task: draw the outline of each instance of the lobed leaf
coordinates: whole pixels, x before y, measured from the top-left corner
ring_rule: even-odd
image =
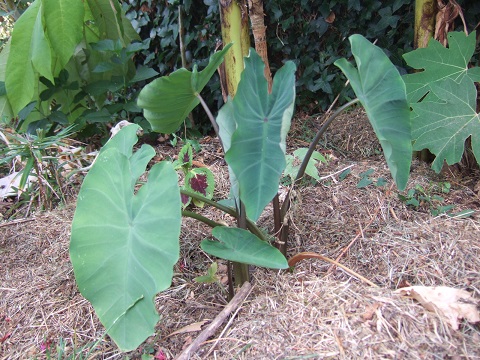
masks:
[[[478,135],[480,131],[480,119],[476,109],[477,92],[474,82],[480,80],[480,68],[468,66],[475,50],[476,38],[474,32],[468,36],[460,32],[450,32],[448,36],[449,42],[449,49],[445,47],[437,41],[432,39],[426,48],[418,49],[404,55],[407,64],[420,71],[404,76],[409,100],[411,102],[412,134],[414,141],[413,150],[429,149],[436,157],[432,164],[432,168],[437,172],[441,170],[445,161],[449,166],[460,161],[464,151],[465,140],[471,136],[473,152],[478,162],[480,158],[480,147]]]

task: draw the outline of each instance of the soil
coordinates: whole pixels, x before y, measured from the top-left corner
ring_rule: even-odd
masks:
[[[480,325],[461,320],[459,329],[453,329],[449,321],[438,312],[429,311],[413,299],[400,296],[395,290],[409,285],[444,286],[468,290],[476,299],[480,298],[480,200],[477,191],[478,171],[461,172],[457,169],[447,169],[438,176],[426,164],[414,161],[407,191],[399,193],[390,176],[379,145],[363,112],[357,109],[341,117],[316,149],[328,158],[328,163],[319,165],[321,182],[306,180],[296,189],[290,219],[289,258],[301,252],[313,252],[333,259],[377,285],[373,287],[345,270],[318,259],[306,259],[299,262],[292,271],[275,271],[252,267],[252,293],[217,331],[191,358],[198,359],[480,359]],[[157,359],[173,359],[199,334],[198,326],[208,324],[226,305],[225,262],[218,261],[222,284],[199,284],[192,279],[205,274],[213,259],[199,249],[198,243],[210,234],[209,228],[188,218],[183,219],[181,259],[176,266],[172,286],[157,296],[156,302],[161,318],[154,335],[132,353],[121,353],[105,332],[88,301],[77,290],[68,252],[70,227],[75,205],[74,199],[52,211],[34,213],[22,221],[5,220],[0,226],[0,359],[24,359],[75,358],[108,359],[141,358],[142,354]],[[196,160],[205,164],[215,173],[217,183],[216,198],[225,197],[228,192],[228,176],[217,141],[205,137]],[[287,152],[306,146],[322,123],[322,118],[302,116],[294,120]],[[418,206],[408,205],[408,189],[424,189]],[[179,151],[164,143],[157,146],[158,158],[167,158]],[[201,213],[230,224],[233,220],[206,206]],[[271,208],[267,208],[258,225],[272,231]],[[451,204],[450,215],[473,209],[469,217],[454,216],[438,213]],[[363,188],[358,185],[369,169],[371,184]]]

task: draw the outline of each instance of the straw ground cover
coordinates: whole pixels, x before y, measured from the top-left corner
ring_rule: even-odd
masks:
[[[480,222],[477,214],[465,219],[454,219],[444,215],[435,217],[430,214],[432,203],[424,200],[416,211],[401,201],[379,153],[379,147],[362,113],[356,111],[345,115],[329,133],[319,150],[330,156],[330,162],[320,168],[323,179],[319,184],[307,183],[296,191],[291,219],[292,225],[289,256],[306,251],[319,253],[334,259],[343,253],[340,262],[379,286],[374,288],[325,262],[311,259],[300,261],[292,272],[277,272],[261,269],[253,269],[253,290],[245,301],[192,358],[201,359],[304,359],[308,358],[431,359],[437,358],[480,359],[480,326],[463,322],[459,330],[453,330],[441,315],[426,310],[413,300],[398,296],[392,291],[406,284],[432,286],[441,285],[467,289],[480,298]],[[64,357],[101,338],[104,332],[88,302],[78,293],[68,255],[69,232],[74,206],[74,201],[51,212],[34,214],[26,223],[0,223],[0,359],[46,359],[49,348],[52,357],[58,358],[57,346],[63,341]],[[225,264],[219,261],[220,284],[199,284],[193,280],[196,276],[203,275],[213,260],[199,249],[199,242],[209,233],[209,229],[190,219],[184,219],[181,259],[176,266],[172,287],[156,297],[157,308],[162,317],[156,333],[137,350],[128,354],[120,354],[108,337],[101,339],[88,358],[107,359],[140,358],[143,353],[159,359],[172,359],[197,336],[200,325],[207,325],[225,306]],[[448,171],[438,177],[424,164],[414,163],[409,189],[419,185],[433,193],[433,184],[449,182],[451,188],[442,205],[455,204],[455,212],[467,209],[480,210],[480,200],[475,186],[479,179],[477,173],[463,174]],[[217,180],[216,197],[224,197],[228,192],[227,170],[219,155],[218,145],[213,139],[203,139],[203,151],[195,159],[210,167]],[[302,118],[295,120],[289,145],[290,152],[304,143],[312,130]],[[374,183],[365,188],[356,188],[364,173],[371,168]],[[233,219],[206,207],[202,211],[219,221],[231,223]],[[168,145],[157,147],[158,157],[165,157],[175,153]],[[261,227],[273,228],[268,213],[259,220]],[[387,179],[384,186],[374,186],[379,177]],[[342,181],[340,175],[346,167],[352,170]]]

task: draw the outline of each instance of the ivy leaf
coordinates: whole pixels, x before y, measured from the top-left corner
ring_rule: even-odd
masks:
[[[472,146],[475,157],[479,160],[480,152],[480,145],[477,135],[480,131],[480,120],[476,110],[476,90],[474,81],[480,81],[480,67],[469,68],[469,63],[475,49],[475,32],[468,36],[459,32],[453,32],[448,34],[449,42],[449,48],[445,48],[437,40],[431,40],[426,48],[418,49],[403,56],[409,65],[423,71],[403,76],[407,89],[407,97],[413,110],[411,114],[412,124],[412,137],[414,141],[413,150],[429,149],[436,157],[431,167],[439,173],[445,160],[449,165],[459,162],[464,151],[464,144],[467,137],[472,136]]]

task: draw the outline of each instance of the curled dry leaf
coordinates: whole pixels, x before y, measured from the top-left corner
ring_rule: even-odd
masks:
[[[206,320],[201,320],[203,321],[193,323],[189,325],[183,327],[169,334],[167,337],[170,337],[177,334],[187,333],[192,332],[199,331],[201,330],[203,325],[208,321]]]
[[[464,290],[441,286],[435,287],[413,286],[396,290],[395,292],[404,296],[409,296],[417,300],[427,309],[438,313],[446,317],[454,330],[458,330],[459,326],[459,320],[464,319],[471,323],[476,323],[480,322],[480,314],[478,308],[480,301],[472,297],[471,293]]]

